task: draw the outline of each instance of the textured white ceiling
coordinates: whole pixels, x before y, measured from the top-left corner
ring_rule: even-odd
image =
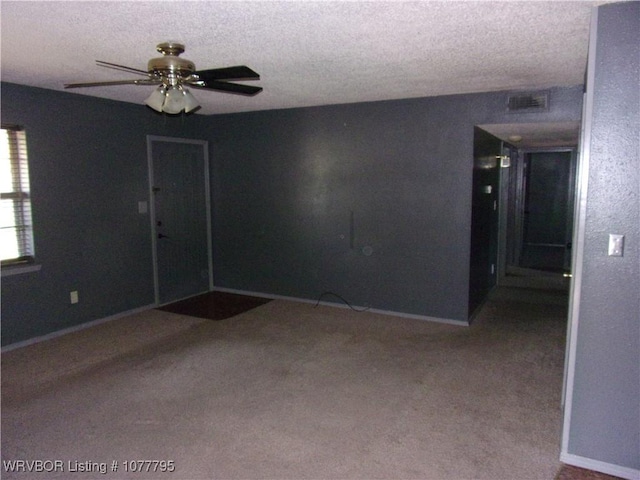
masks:
[[[168,39],[186,44],[185,57],[203,69],[245,64],[261,74],[261,81],[249,83],[264,87],[264,91],[253,98],[195,89],[193,93],[203,106],[199,113],[210,114],[502,90],[529,89],[581,84],[584,79],[591,9],[603,1],[499,1],[336,1],[253,1],[77,2],[32,2],[3,0],[0,4],[1,28],[1,74],[4,81],[62,91],[64,83],[129,79],[138,77],[94,65],[96,59],[144,69],[149,58],[158,56],[155,45]],[[76,93],[142,104],[153,88],[129,85],[71,90]]]

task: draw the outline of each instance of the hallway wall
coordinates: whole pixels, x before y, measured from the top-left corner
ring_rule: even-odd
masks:
[[[600,6],[593,27],[586,100],[585,138],[582,147],[585,154],[581,164],[583,175],[581,183],[582,196],[580,252],[577,267],[580,272],[573,286],[574,306],[570,346],[570,364],[563,448],[563,461],[600,470],[626,478],[638,478],[640,474],[640,237],[640,136],[640,93],[637,85],[640,75],[640,1]],[[608,256],[608,237],[610,233],[625,235],[624,255],[619,257]]]

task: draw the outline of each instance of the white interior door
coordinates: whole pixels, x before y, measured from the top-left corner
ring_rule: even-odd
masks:
[[[209,185],[208,145],[207,141],[151,136],[147,136],[151,205],[150,209],[154,264],[156,303],[161,305],[211,290],[213,286],[212,269],[211,223]]]

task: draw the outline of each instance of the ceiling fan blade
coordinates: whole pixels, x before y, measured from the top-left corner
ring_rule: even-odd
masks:
[[[259,74],[246,66],[234,66],[222,68],[203,70],[194,72],[198,77],[206,81],[217,80],[256,80],[260,79]]]
[[[250,96],[255,95],[263,90],[263,87],[258,87],[214,80],[210,81],[197,83],[193,83],[190,85],[196,88],[220,91]]]
[[[64,87],[66,89],[71,88],[94,87],[104,86],[125,85],[133,84],[134,85],[158,85],[162,83],[162,81],[158,79],[151,79],[147,80],[127,80],[113,81],[99,82],[79,83],[65,84]]]
[[[149,72],[143,70],[112,63],[99,60],[96,60],[96,64],[99,66],[128,72],[133,73],[149,76]]]

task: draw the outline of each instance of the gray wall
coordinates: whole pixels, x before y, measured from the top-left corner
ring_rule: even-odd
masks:
[[[193,116],[186,121],[164,117],[142,106],[97,99],[82,95],[63,93],[2,83],[2,122],[22,125],[26,128],[30,168],[36,261],[42,266],[40,271],[2,278],[2,345],[8,344],[151,304],[154,297],[149,216],[138,214],[138,201],[148,199],[146,135],[201,136],[196,127],[201,119]],[[74,306],[69,303],[69,292],[78,290],[80,302]]]
[[[640,74],[640,2],[605,5],[598,9],[596,40],[590,47],[596,56],[590,67],[595,69],[594,81],[588,85],[587,98],[592,98],[591,133],[590,142],[585,146],[589,151],[588,182],[584,239],[584,257],[580,286],[579,320],[572,333],[575,352],[574,378],[569,398],[570,428],[565,432],[568,454],[630,469],[640,470],[640,250],[638,245],[640,241],[640,110],[639,86]],[[607,253],[608,233],[624,234],[626,238],[624,257],[609,257]]]
[[[208,139],[211,159],[214,238],[214,282],[216,286],[268,294],[317,299],[325,290],[334,292],[356,305],[463,321],[468,319],[474,125],[488,123],[575,121],[581,117],[582,87],[551,89],[550,112],[517,115],[505,113],[506,93],[502,92],[213,116],[161,117],[145,107],[66,93],[2,84],[2,121],[26,125],[31,164],[37,261],[42,264],[42,271],[2,279],[2,343],[8,344],[153,303],[153,291],[149,218],[137,213],[137,201],[147,199],[146,134]],[[69,291],[79,290],[80,304],[69,305]],[[365,255],[362,247],[371,247],[371,255]],[[323,299],[340,302],[335,296]]]
[[[501,92],[249,113],[211,118],[214,204],[214,277],[216,286],[316,300],[328,290],[356,305],[467,322],[469,315],[469,288],[474,126],[478,124],[579,120],[582,100],[582,87],[551,90],[550,112],[517,115],[506,113],[506,92]],[[341,303],[339,299],[328,296],[322,299]]]
[[[500,164],[495,157],[502,155],[502,140],[477,127],[474,130],[474,159],[472,197],[472,217],[471,222],[469,296],[469,315],[473,316],[483,303],[491,289],[496,285],[498,257],[499,211],[493,204],[499,202],[500,182]]]

